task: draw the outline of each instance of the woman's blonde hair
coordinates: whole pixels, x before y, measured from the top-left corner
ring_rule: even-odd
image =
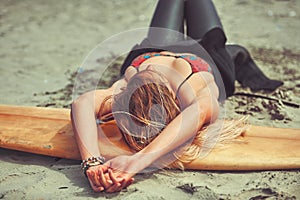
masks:
[[[166,85],[164,76],[158,72],[150,70],[144,70],[136,74],[129,80],[127,85],[120,93],[105,99],[100,107],[99,113],[100,115],[102,109],[109,99],[112,99],[112,113],[121,132],[128,145],[135,151],[139,151],[144,148],[156,138],[161,132],[181,111],[177,101],[173,94]],[[201,152],[201,149],[211,147],[210,143],[204,141],[214,141],[216,135],[207,134],[210,125],[208,125],[199,130],[191,143],[182,146],[179,150],[174,152],[173,154],[177,160],[168,165],[171,168],[177,168],[184,169],[184,163],[188,163],[200,156]],[[241,134],[244,130],[244,120],[240,120],[233,123],[224,123],[223,129],[221,131],[219,139],[223,141],[234,138]]]

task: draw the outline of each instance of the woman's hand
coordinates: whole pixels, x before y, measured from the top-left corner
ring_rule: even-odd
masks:
[[[100,192],[105,190],[105,188],[109,187],[112,183],[109,177],[104,175],[102,176],[99,175],[104,174],[103,172],[104,170],[104,172],[108,170],[108,167],[105,165],[97,165],[99,166],[94,166],[89,168],[86,172],[87,177],[92,188],[95,192]]]
[[[129,156],[119,156],[115,158],[108,161],[103,165],[99,165],[91,167],[86,171],[87,176],[89,181],[92,188],[95,192],[100,192],[105,191],[110,193],[114,192],[118,192],[132,184],[134,180],[133,176],[138,172],[138,168],[135,166],[135,162],[133,161],[133,157]]]
[[[134,180],[133,176],[137,173],[144,169],[146,166],[142,164],[144,163],[138,162],[137,158],[133,155],[132,156],[128,156],[122,155],[124,156],[118,156],[110,160],[105,163],[109,168],[107,171],[110,179],[113,183],[110,187],[106,188],[106,192],[116,192],[121,191],[121,189],[125,188],[132,184]],[[102,176],[104,180],[107,173]]]

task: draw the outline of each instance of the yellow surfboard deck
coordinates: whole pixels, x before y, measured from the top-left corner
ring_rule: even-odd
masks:
[[[203,158],[199,158],[184,166],[188,169],[205,170],[264,170],[287,169],[300,169],[300,129],[293,129],[277,128],[257,126],[251,126],[247,132],[240,138],[242,142],[226,144],[225,148],[214,148],[208,155]],[[45,155],[71,159],[81,159],[73,133],[70,118],[70,109],[65,109],[30,107],[0,105],[0,147],[10,149]],[[111,158],[123,154],[129,154],[130,150],[124,141],[113,121],[101,127],[106,135],[100,135],[99,140],[100,150],[104,157]]]

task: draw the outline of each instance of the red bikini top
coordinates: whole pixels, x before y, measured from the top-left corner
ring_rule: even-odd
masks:
[[[212,72],[212,70],[208,63],[207,64],[204,60],[197,56],[189,54],[176,55],[166,54],[162,54],[158,52],[150,52],[152,53],[147,53],[140,55],[133,60],[131,64],[133,67],[137,68],[146,60],[152,57],[161,56],[166,56],[170,57],[181,58],[185,60],[190,64],[192,71],[192,73],[194,73],[202,71]]]
[[[191,74],[186,77],[184,81],[180,84],[176,92],[176,98],[178,97],[178,93],[182,85],[195,73],[199,72],[204,71],[212,73],[212,70],[208,63],[199,57],[195,55],[188,54],[176,55],[166,54],[162,54],[158,52],[151,52],[149,53],[141,54],[132,61],[131,66],[135,67],[137,70],[138,72],[139,70],[139,66],[146,60],[152,57],[159,56],[166,56],[170,57],[181,58],[187,61],[190,65],[192,70]]]

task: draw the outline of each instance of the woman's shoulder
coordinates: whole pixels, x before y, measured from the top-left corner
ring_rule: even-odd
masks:
[[[217,98],[218,96],[218,89],[215,83],[213,75],[210,74],[212,73],[204,72],[198,72],[193,74],[183,83],[178,92],[178,97],[183,101],[185,105],[188,105],[195,101],[195,99],[200,99],[204,96],[208,96],[211,98]]]
[[[121,92],[122,89],[127,86],[127,79],[126,81],[125,77],[123,77],[114,82],[110,88],[109,89],[112,93],[116,94],[120,92]]]

